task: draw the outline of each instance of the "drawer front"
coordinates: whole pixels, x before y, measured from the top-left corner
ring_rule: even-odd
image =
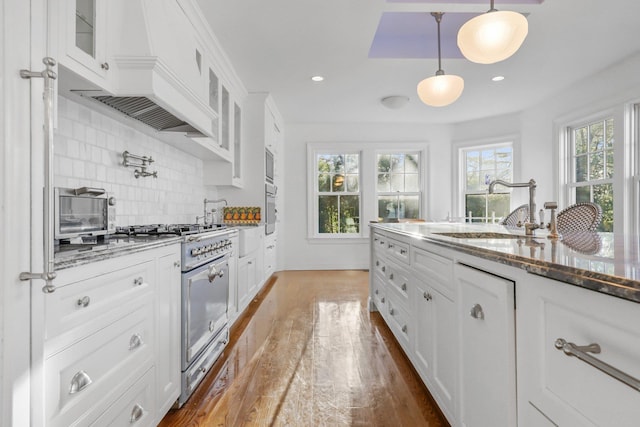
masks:
[[[386,303],[386,296],[385,287],[383,281],[384,279],[377,275],[375,275],[373,281],[373,290],[372,299],[375,304],[378,311],[383,312],[385,311]]]
[[[87,424],[108,407],[147,370],[152,366],[154,357],[153,304],[147,305],[119,320],[45,360],[46,416],[52,426],[69,426],[76,422],[82,425]]]
[[[639,380],[640,372],[640,304],[630,302],[558,282],[532,277],[528,287],[522,289],[518,301],[522,310],[517,320],[525,326],[518,332],[527,335],[529,341],[519,345],[519,358],[530,374],[526,379],[525,388],[526,399],[548,418],[558,425],[611,426],[619,427],[638,426],[640,418],[640,392],[632,388],[577,357],[567,355],[555,345],[559,338],[578,346],[599,345],[600,353],[588,351],[589,355]]]
[[[409,249],[409,245],[405,243],[392,239],[387,239],[387,252],[394,260],[399,261],[404,264],[409,265],[410,263]]]
[[[150,427],[156,425],[155,421],[155,405],[154,394],[155,390],[154,373],[154,368],[148,370],[145,374],[95,421],[91,426],[93,427],[120,426]]]
[[[68,338],[77,340],[100,329],[133,310],[132,302],[139,297],[147,295],[151,298],[152,285],[155,281],[155,264],[152,260],[122,269],[58,287],[55,292],[51,294],[45,299],[46,339],[49,340],[64,333],[72,336]]]
[[[386,253],[387,245],[389,239],[385,236],[379,233],[374,232],[373,237],[373,249],[375,252],[382,253]]]
[[[379,255],[374,253],[372,257],[372,271],[379,274],[383,277],[386,277],[387,273],[387,262],[384,258],[379,256]]]
[[[421,278],[431,286],[436,288],[449,297],[453,298],[455,294],[455,287],[453,277],[453,261],[430,251],[415,247],[412,247],[412,266],[417,273],[416,276]]]
[[[410,309],[410,303],[411,283],[408,276],[404,271],[405,269],[389,263],[387,270],[387,283],[389,283],[391,288],[396,292],[398,301],[406,311]]]
[[[409,321],[410,317],[407,311],[399,304],[397,299],[389,295],[387,315],[386,317],[388,325],[389,325],[398,341],[407,353],[408,355],[410,352],[410,341],[409,337],[410,329],[410,323]]]

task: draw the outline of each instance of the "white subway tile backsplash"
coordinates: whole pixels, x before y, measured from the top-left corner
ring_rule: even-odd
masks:
[[[58,104],[58,125],[55,142],[55,185],[66,187],[93,186],[108,189],[117,199],[117,225],[159,223],[180,223],[193,222],[202,209],[202,201],[212,190],[203,186],[203,164],[201,160],[109,117],[67,98],[60,97]],[[122,153],[125,149],[136,155],[151,156],[154,160],[147,170],[158,172],[158,178],[134,178],[134,168],[122,166]]]

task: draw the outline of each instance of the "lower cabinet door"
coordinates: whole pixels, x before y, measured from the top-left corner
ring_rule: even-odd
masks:
[[[457,263],[454,269],[454,276],[459,287],[460,351],[460,398],[459,417],[460,425],[467,427],[512,427],[516,425],[516,394],[514,282]]]

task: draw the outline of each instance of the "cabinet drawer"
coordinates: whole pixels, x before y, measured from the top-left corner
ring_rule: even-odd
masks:
[[[62,285],[45,299],[46,339],[48,340],[61,334],[73,332],[73,338],[77,340],[111,323],[120,317],[133,310],[132,303],[136,298],[146,295],[150,297],[155,276],[155,264],[152,260],[122,269]]]
[[[44,364],[46,395],[46,418],[50,420],[52,426],[70,426],[77,422],[84,426],[100,414],[126,390],[139,377],[152,366],[154,354],[153,313],[153,304],[148,304],[137,311],[133,312],[110,325],[46,359]]]
[[[385,287],[383,283],[383,279],[379,275],[375,275],[373,281],[373,293],[371,297],[377,308],[379,312],[384,312],[386,305],[386,296]]]
[[[407,353],[408,355],[410,352],[410,342],[409,338],[410,328],[410,317],[407,311],[399,304],[397,299],[390,295],[388,297],[388,307],[386,319],[388,324],[398,341]]]
[[[414,269],[418,272],[417,276],[419,276],[431,286],[437,288],[447,296],[453,298],[455,294],[455,288],[453,278],[453,261],[435,253],[421,248],[413,247],[411,252],[412,256],[411,263]]]
[[[554,345],[559,338],[578,346],[599,345],[601,351],[586,353],[635,378],[640,379],[640,304],[626,301],[569,285],[532,276],[525,286],[519,288],[518,307],[523,309],[517,320],[521,325],[518,332],[528,339],[519,346],[519,364],[529,375],[522,379],[527,400],[557,425],[637,426],[640,419],[640,392],[576,357],[568,355]]]
[[[142,427],[155,425],[154,374],[154,368],[148,370],[145,374],[95,421],[91,425],[92,427],[113,426],[129,426]]]
[[[377,254],[373,254],[372,259],[372,271],[379,274],[384,277],[386,277],[387,273],[387,261],[383,258],[381,257]]]
[[[388,238],[385,236],[379,233],[374,232],[373,237],[373,248],[374,252],[381,253],[386,253]]]
[[[391,256],[394,260],[399,261],[405,264],[410,264],[409,249],[409,245],[403,242],[397,240],[391,239],[387,239],[386,246],[387,253]]]
[[[397,295],[399,304],[406,310],[409,310],[410,302],[411,283],[407,274],[405,273],[403,268],[390,264],[389,263],[387,270],[387,282]]]

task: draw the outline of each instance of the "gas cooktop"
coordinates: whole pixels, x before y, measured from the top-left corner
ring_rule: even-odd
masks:
[[[152,224],[148,225],[117,226],[115,234],[120,235],[128,235],[132,236],[145,235],[160,235],[169,234],[181,236],[219,230],[227,228],[225,224]]]

